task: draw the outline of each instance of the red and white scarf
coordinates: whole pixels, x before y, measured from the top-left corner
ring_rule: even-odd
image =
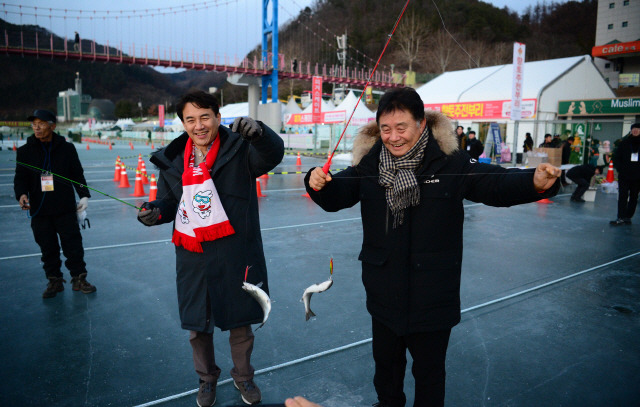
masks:
[[[204,161],[197,166],[195,164],[195,147],[190,137],[187,141],[184,159],[184,171],[182,177],[183,192],[176,215],[174,231],[172,241],[176,246],[181,246],[190,251],[202,253],[201,241],[212,241],[235,233],[222,206],[220,199],[209,173],[216,159],[220,146],[220,138],[216,137]]]

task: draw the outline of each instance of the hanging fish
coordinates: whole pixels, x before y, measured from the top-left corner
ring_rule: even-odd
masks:
[[[245,273],[245,280],[241,288],[254,298],[260,305],[263,311],[263,320],[260,326],[256,330],[260,328],[264,325],[268,318],[269,314],[271,310],[271,302],[269,297],[265,291],[260,288],[262,285],[262,281],[256,285],[246,282],[247,273],[250,266],[247,266]]]
[[[329,279],[319,284],[314,284],[308,287],[304,292],[301,301],[304,303],[306,320],[308,321],[312,316],[316,316],[310,308],[310,303],[311,297],[313,293],[319,293],[328,290],[332,286],[333,282],[332,278],[333,268],[333,260],[331,257],[330,264],[330,275]]]

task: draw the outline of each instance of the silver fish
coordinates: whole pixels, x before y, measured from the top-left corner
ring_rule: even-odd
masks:
[[[301,301],[304,303],[306,320],[308,321],[312,316],[316,316],[310,308],[310,303],[311,297],[313,293],[319,293],[325,291],[331,287],[333,283],[332,276],[330,276],[329,279],[319,284],[314,284],[308,287],[304,292]]]
[[[261,328],[267,320],[271,309],[271,302],[269,296],[260,287],[262,286],[262,282],[255,285],[243,281],[242,289],[252,296],[260,305],[263,311],[264,317],[261,325],[257,329]]]

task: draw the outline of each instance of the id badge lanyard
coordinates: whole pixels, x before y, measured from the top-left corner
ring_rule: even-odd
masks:
[[[51,158],[51,144],[50,142],[47,150],[44,145],[42,146],[45,153],[45,157],[44,162],[42,167],[44,170],[41,174],[41,189],[43,193],[50,192],[54,191],[54,185],[53,176],[51,172],[52,163]]]

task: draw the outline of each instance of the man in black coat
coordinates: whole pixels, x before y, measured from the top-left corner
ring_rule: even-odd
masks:
[[[366,306],[372,318],[372,347],[375,364],[374,385],[381,406],[404,406],[406,400],[403,387],[407,348],[413,357],[412,373],[415,379],[415,406],[444,406],[446,352],[451,330],[460,320],[460,284],[463,241],[464,199],[502,207],[531,202],[555,195],[559,187],[560,170],[547,163],[540,164],[535,170],[506,169],[499,166],[479,163],[460,151],[457,138],[448,117],[433,111],[425,111],[423,101],[413,88],[401,88],[388,91],[380,100],[375,122],[363,127],[354,141],[353,166],[333,175],[324,173],[321,168],[312,168],[305,177],[305,186],[311,198],[326,211],[333,212],[360,204],[363,232],[363,242],[359,258],[362,263],[362,278],[366,293]]]
[[[601,169],[589,164],[575,166],[568,170],[566,176],[574,182],[577,186],[575,190],[571,196],[570,200],[574,202],[585,202],[582,197],[589,187],[591,183],[591,178],[595,175],[601,174]]]
[[[466,149],[469,154],[472,158],[477,160],[483,152],[484,147],[481,141],[476,138],[476,134],[473,130],[468,133],[467,149]]]
[[[76,212],[83,212],[87,208],[90,195],[83,173],[83,169],[74,146],[54,131],[56,127],[56,116],[50,111],[38,109],[28,119],[32,124],[34,135],[29,137],[26,144],[17,149],[17,162],[14,183],[15,196],[23,210],[29,210],[31,226],[36,242],[40,246],[45,274],[49,281],[42,298],[51,298],[64,290],[64,279],[61,271],[60,246],[66,258],[65,265],[69,270],[71,275],[72,290],[88,294],[96,291],[95,287],[86,280],[87,273],[81,236]],[[80,199],[76,205],[74,188]],[[63,178],[75,181],[70,182]]]
[[[233,365],[231,374],[245,404],[255,404],[261,400],[261,392],[253,381],[254,369],[250,362],[254,341],[251,324],[263,322],[263,312],[258,302],[242,289],[246,269],[247,282],[258,285],[268,294],[269,287],[260,229],[256,188],[256,178],[272,169],[281,162],[284,154],[283,140],[264,124],[245,117],[236,119],[231,130],[222,125],[217,98],[205,92],[197,91],[185,94],[175,107],[186,131],[165,148],[153,153],[150,161],[160,169],[158,184],[157,200],[144,203],[138,215],[139,221],[148,226],[173,222],[173,242],[176,247],[176,278],[179,310],[182,328],[189,330],[195,369],[201,381],[196,403],[201,407],[214,405],[216,398],[216,384],[221,372],[215,361],[213,342],[214,327],[230,331],[229,340]]]
[[[617,219],[610,222],[611,225],[630,225],[638,203],[638,196],[640,192],[640,121],[632,125],[629,134],[623,138],[615,149],[613,156],[613,164],[618,173],[618,204]]]

